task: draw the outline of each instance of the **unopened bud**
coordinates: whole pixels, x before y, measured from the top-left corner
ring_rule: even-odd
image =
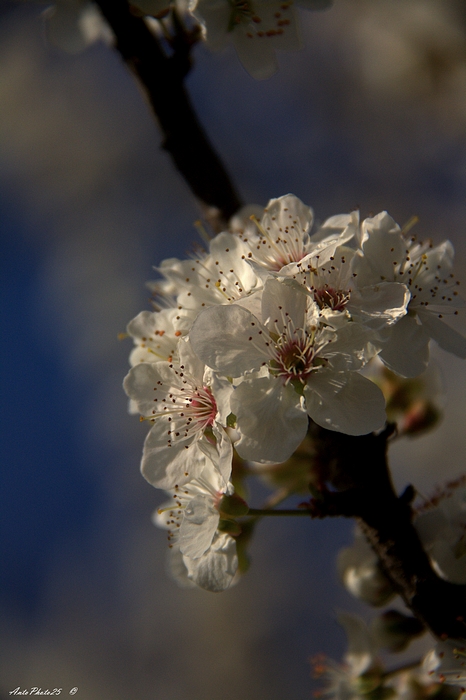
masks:
[[[416,435],[431,429],[441,420],[442,414],[440,410],[430,402],[425,400],[420,400],[411,406],[404,416],[398,427],[400,433],[410,435]]]

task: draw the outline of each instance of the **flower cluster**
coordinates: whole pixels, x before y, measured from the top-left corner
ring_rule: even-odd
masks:
[[[229,230],[214,236],[206,251],[188,260],[168,259],[158,268],[162,278],[151,285],[160,304],[155,312],[143,312],[129,323],[128,332],[136,344],[130,358],[132,367],[123,384],[133,407],[152,426],[143,446],[142,473],[152,485],[170,491],[173,500],[165,526],[180,534],[172,538],[191,579],[208,589],[219,590],[230,585],[235,572],[234,529],[224,499],[232,496],[231,473],[233,446],[242,459],[260,463],[283,462],[291,457],[307,434],[309,418],[321,427],[351,435],[363,435],[382,428],[386,420],[385,400],[381,389],[361,372],[377,355],[388,368],[404,377],[413,377],[426,369],[430,336],[453,353],[466,358],[466,340],[444,322],[443,315],[461,304],[451,269],[454,252],[449,241],[437,246],[407,236],[385,212],[361,222],[357,213],[332,217],[311,234],[314,212],[291,194],[270,201],[260,218],[236,216]]]
[[[458,700],[464,690],[466,658],[464,646],[461,642],[452,640],[440,642],[418,662],[412,662],[387,670],[379,651],[399,652],[404,650],[409,642],[424,631],[418,620],[391,609],[384,616],[372,621],[368,626],[359,616],[339,612],[338,621],[347,636],[347,649],[341,664],[321,654],[311,660],[313,668],[313,676],[322,682],[323,688],[315,693],[317,697],[326,697],[333,700],[377,700],[381,698],[399,698],[405,700],[427,700],[434,697],[440,700]]]

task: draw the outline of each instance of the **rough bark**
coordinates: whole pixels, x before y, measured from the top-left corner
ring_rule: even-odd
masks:
[[[393,430],[389,428],[380,434],[355,437],[337,433],[312,425],[311,430],[316,443],[322,466],[331,486],[337,490],[323,491],[322,500],[314,499],[311,503],[311,511],[314,516],[341,515],[355,518],[378,556],[381,565],[392,586],[416,616],[439,638],[464,638],[466,634],[466,587],[450,583],[438,577],[432,568],[413,525],[413,511],[411,505],[415,490],[410,487],[399,497],[394,490],[387,461],[387,447]]]

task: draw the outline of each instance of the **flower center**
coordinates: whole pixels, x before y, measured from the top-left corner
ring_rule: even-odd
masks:
[[[211,391],[207,386],[200,389],[196,389],[191,395],[186,397],[185,409],[184,411],[189,421],[191,418],[197,430],[204,429],[213,425],[217,412],[217,407],[215,399]]]
[[[149,416],[141,419],[153,422],[159,417],[165,417],[171,426],[168,432],[168,443],[170,447],[175,441],[191,438],[202,432],[208,430],[206,435],[208,439],[211,432],[210,428],[214,424],[217,412],[217,405],[210,388],[192,386],[191,390],[186,387],[182,389],[172,387],[170,393],[162,398],[155,397],[156,407]],[[153,387],[156,392],[157,387]]]
[[[311,338],[302,331],[302,333],[296,333],[296,338],[290,338],[285,335],[280,336],[277,342],[273,359],[271,363],[272,373],[283,378],[286,384],[294,380],[298,380],[301,384],[305,384],[311,372],[315,370],[314,362],[315,354],[314,345]]]
[[[327,286],[322,288],[314,290],[314,299],[321,310],[328,309],[335,311],[343,311],[350,297],[349,292],[332,288]]]
[[[228,31],[232,31],[236,25],[240,24],[244,19],[249,19],[253,17],[253,12],[250,6],[250,3],[246,0],[230,0],[231,7],[231,11],[228,29]]]

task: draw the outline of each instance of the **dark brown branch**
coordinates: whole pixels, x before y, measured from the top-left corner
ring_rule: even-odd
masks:
[[[177,168],[195,195],[205,207],[217,209],[224,223],[240,208],[241,203],[224,167],[207,138],[197,118],[183,84],[184,79],[190,68],[190,42],[179,33],[176,38],[173,55],[167,56],[156,38],[148,28],[144,20],[131,14],[126,0],[95,0],[116,38],[116,47],[123,59],[140,83],[156,116],[164,136],[163,148],[170,153]]]
[[[399,498],[393,488],[387,462],[387,443],[393,431],[389,428],[379,435],[370,435],[355,437],[329,431],[312,424],[311,429],[328,480],[338,491],[323,492],[322,499],[311,501],[311,510],[314,516],[339,515],[355,517],[377,555],[384,571],[396,591],[416,616],[439,638],[466,638],[466,587],[450,583],[438,577],[432,568],[412,522],[413,516],[411,505],[413,490],[409,488]]]

